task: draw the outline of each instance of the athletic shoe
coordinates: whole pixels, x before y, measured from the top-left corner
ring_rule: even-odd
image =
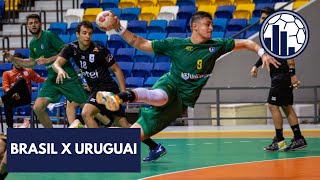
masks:
[[[76,118],[73,122],[68,128],[84,128],[84,127],[81,122],[77,119]]]
[[[28,118],[24,118],[24,120],[23,124],[19,127],[17,128],[28,128],[30,124],[30,119]]]
[[[268,146],[264,147],[264,150],[269,151],[274,151],[283,150],[287,148],[287,146],[285,140],[279,141],[276,137],[272,140],[274,141]]]
[[[156,160],[161,157],[167,153],[166,149],[160,144],[157,146],[158,147],[153,150],[150,149],[149,155],[145,158],[144,157],[143,161],[148,162],[152,162]]]
[[[303,136],[300,137],[302,138],[298,138],[300,139],[294,137],[291,141],[291,144],[284,150],[288,151],[292,151],[303,148],[307,147],[307,143]]]
[[[102,104],[104,104],[108,110],[112,111],[116,111],[119,110],[120,106],[122,103],[123,102],[118,96],[111,92],[99,91],[98,91],[96,95],[96,99],[97,103]]]

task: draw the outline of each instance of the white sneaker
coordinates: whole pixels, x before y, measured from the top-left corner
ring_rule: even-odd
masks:
[[[83,128],[83,126],[81,122],[77,119],[76,118],[73,122],[68,128]]]
[[[28,118],[24,118],[24,121],[22,125],[17,128],[29,128],[30,124],[30,119]]]
[[[121,103],[123,102],[118,96],[111,92],[99,91],[98,91],[96,95],[96,99],[97,103],[102,104],[104,104],[108,110],[112,111],[116,111],[119,110]]]

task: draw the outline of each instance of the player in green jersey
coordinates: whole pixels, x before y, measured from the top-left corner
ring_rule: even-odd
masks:
[[[161,77],[150,90],[142,88],[137,88],[130,91],[122,92],[115,95],[109,92],[101,92],[97,94],[97,102],[105,105],[108,110],[117,110],[122,102],[142,102],[154,106],[151,108],[145,108],[141,109],[140,116],[136,123],[131,126],[133,128],[141,128],[141,140],[151,136],[159,132],[168,126],[186,110],[188,106],[193,107],[199,96],[202,89],[211,75],[216,61],[220,56],[233,50],[244,49],[258,53],[262,59],[264,64],[269,70],[269,63],[274,64],[277,68],[279,63],[270,56],[256,43],[250,40],[235,40],[231,38],[215,39],[211,39],[213,28],[211,15],[205,12],[197,12],[191,16],[191,25],[192,34],[190,38],[169,38],[162,40],[158,40],[150,41],[136,35],[121,26],[118,17],[114,15],[115,24],[109,23],[110,27],[106,27],[106,29],[114,29],[132,46],[140,50],[158,55],[166,55],[171,57],[171,67],[170,72]],[[155,159],[161,156],[161,151],[155,150],[151,150],[148,158]]]
[[[33,108],[37,116],[40,120],[43,126],[47,128],[52,127],[52,123],[47,112],[45,110],[49,103],[54,103],[58,102],[63,94],[71,103],[67,103],[67,114],[70,125],[75,118],[76,114],[76,107],[81,104],[86,102],[88,96],[84,89],[83,90],[82,84],[78,77],[76,72],[71,64],[72,63],[66,63],[63,67],[65,71],[69,74],[70,78],[66,79],[64,84],[56,84],[55,81],[57,74],[52,70],[51,66],[58,56],[59,52],[65,46],[64,42],[60,39],[58,35],[50,31],[46,31],[41,29],[41,20],[39,15],[35,14],[30,14],[32,15],[27,16],[27,26],[33,37],[30,43],[30,55],[29,59],[16,58],[12,56],[9,52],[4,52],[5,58],[23,67],[32,68],[37,64],[41,65],[41,64],[45,65],[48,72],[48,77],[46,81],[43,85],[40,91],[36,100]]]

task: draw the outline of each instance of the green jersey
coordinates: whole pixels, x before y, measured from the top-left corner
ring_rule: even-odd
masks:
[[[203,88],[211,75],[216,61],[220,56],[234,49],[235,44],[234,39],[230,38],[214,39],[207,42],[203,44],[193,44],[190,40],[190,38],[170,38],[163,40],[156,40],[152,42],[152,46],[153,50],[156,55],[166,55],[171,57],[171,65],[170,72],[166,75],[175,83],[178,88],[178,92],[181,96],[183,104],[188,106],[193,107],[199,96],[202,88]]]
[[[53,56],[55,56],[60,53],[60,52],[65,45],[64,43],[56,33],[49,31],[47,31],[43,30],[40,38],[39,39],[33,38],[30,43],[30,57],[33,61],[41,57],[44,58],[49,58]],[[72,78],[70,79],[66,79],[66,81],[72,80],[70,81],[72,81],[76,78],[78,78],[77,74],[70,62],[69,61],[62,67],[65,71]],[[55,79],[57,77],[57,73],[51,67],[54,62],[53,60],[53,62],[46,64],[45,65],[48,72],[48,78],[51,78]]]

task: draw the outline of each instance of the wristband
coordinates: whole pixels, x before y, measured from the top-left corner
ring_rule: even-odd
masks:
[[[126,28],[124,26],[120,25],[121,26],[117,29],[114,30],[121,36],[126,30]]]
[[[262,48],[260,48],[258,52],[258,54],[261,58],[265,53],[265,50]]]
[[[289,71],[289,73],[291,77],[295,75],[295,68],[290,68]]]

